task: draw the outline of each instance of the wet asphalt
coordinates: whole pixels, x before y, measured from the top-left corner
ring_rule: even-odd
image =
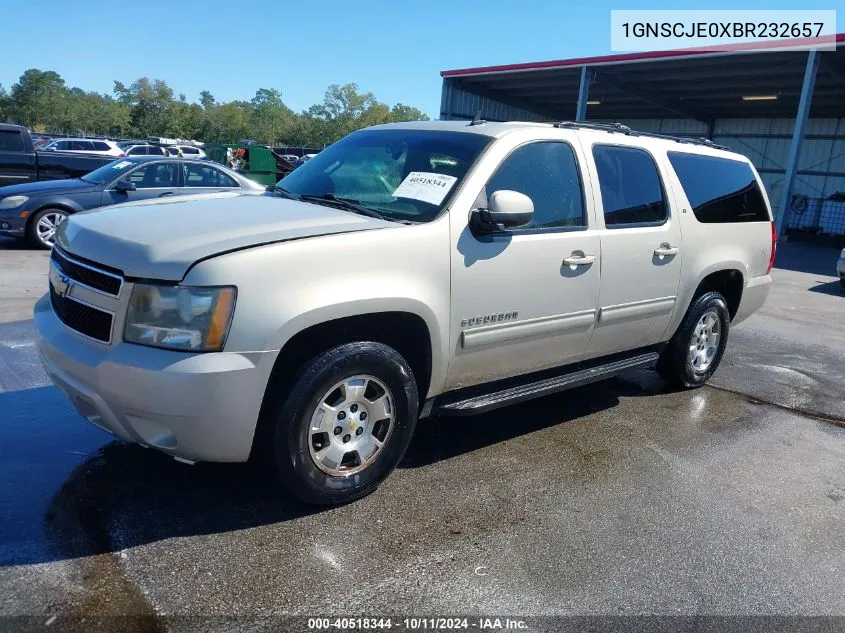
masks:
[[[35,353],[31,321],[11,309],[0,334],[0,616],[35,616],[22,622],[35,631],[54,616],[154,615],[177,618],[154,621],[153,629],[203,629],[211,616],[496,614],[501,615],[845,615],[845,431],[844,427],[845,299],[825,262],[828,253],[791,245],[781,251],[772,299],[759,314],[731,331],[728,352],[710,387],[691,392],[672,392],[649,370],[474,418],[429,420],[422,423],[401,467],[372,496],[343,507],[318,511],[291,500],[260,472],[247,465],[180,464],[156,452],[121,442],[87,424],[46,380]],[[0,257],[32,257],[26,272],[38,283],[42,256],[0,247]],[[151,630],[148,620],[122,622],[126,630]],[[11,286],[0,268],[0,297]],[[14,299],[26,308],[26,287]]]

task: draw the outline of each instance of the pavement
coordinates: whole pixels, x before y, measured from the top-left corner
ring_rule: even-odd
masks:
[[[11,630],[42,630],[48,622],[82,630],[93,622],[126,630],[306,630],[307,622],[284,620],[291,615],[385,616],[390,615],[606,616],[622,630],[636,630],[634,616],[665,616],[675,630],[700,630],[703,616],[845,616],[845,531],[845,388],[842,381],[845,352],[844,299],[832,274],[838,251],[788,244],[780,248],[771,299],[759,314],[731,330],[727,354],[710,385],[696,391],[672,392],[650,370],[473,418],[429,420],[421,424],[401,467],[371,496],[346,506],[321,511],[292,501],[249,465],[180,464],[159,453],[117,441],[86,423],[44,377],[35,353],[29,310],[46,284],[46,254],[0,245],[0,485],[0,620]]]

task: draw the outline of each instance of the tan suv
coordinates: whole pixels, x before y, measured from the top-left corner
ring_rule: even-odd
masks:
[[[40,351],[49,375],[90,422],[124,439],[161,450],[182,461],[239,461],[266,455],[292,493],[311,503],[339,503],[369,493],[395,468],[407,448],[419,416],[473,414],[613,376],[629,368],[653,365],[672,386],[700,387],[719,366],[730,328],[759,308],[768,296],[775,245],[768,198],[749,159],[704,142],[639,133],[620,125],[424,122],[379,126],[356,132],[321,152],[262,196],[219,195],[178,200],[131,203],[74,215],[61,226],[51,258],[49,293],[34,308]]]

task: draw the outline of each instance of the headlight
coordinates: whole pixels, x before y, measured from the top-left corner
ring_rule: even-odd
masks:
[[[845,249],[844,247],[840,254],[840,258],[845,259]]]
[[[0,209],[12,209],[18,207],[22,205],[29,200],[28,196],[17,195],[15,196],[11,196],[1,199],[0,200]]]
[[[190,351],[220,351],[223,347],[233,314],[236,297],[236,289],[230,286],[222,287],[197,287],[138,284],[134,287],[131,297],[124,330],[124,341],[151,346]]]

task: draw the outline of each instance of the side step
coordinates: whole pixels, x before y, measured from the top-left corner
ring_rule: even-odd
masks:
[[[655,351],[635,356],[537,381],[521,384],[459,400],[435,403],[433,412],[443,415],[474,415],[504,406],[510,405],[610,378],[630,369],[652,366],[660,356]]]

